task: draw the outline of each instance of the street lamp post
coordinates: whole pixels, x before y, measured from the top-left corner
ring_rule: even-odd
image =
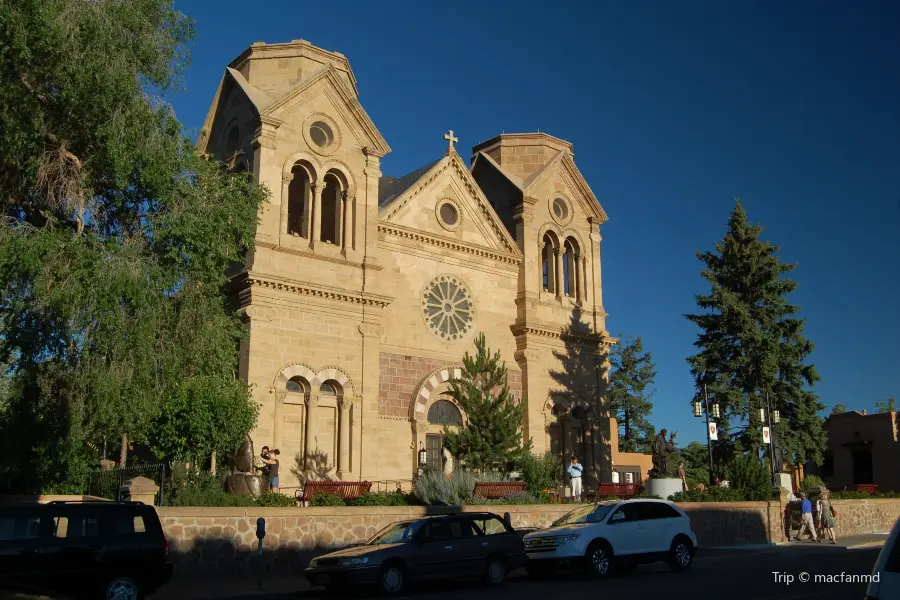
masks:
[[[703,388],[703,397],[704,395],[703,407],[701,408],[699,399],[695,400],[694,405],[694,415],[697,417],[704,416],[700,413],[705,413],[706,431],[709,466],[709,478],[710,486],[714,486],[713,463],[713,456],[711,443],[710,426],[710,409],[706,384],[704,381]],[[714,413],[712,417],[718,418],[719,407],[717,403],[714,403],[713,408]]]
[[[777,410],[773,411],[770,403],[768,391],[766,391],[765,400],[766,398],[766,420],[769,430],[769,455],[772,473],[773,482],[775,482],[778,470],[777,470],[775,462],[775,452],[773,420],[776,423],[780,421],[780,415]]]

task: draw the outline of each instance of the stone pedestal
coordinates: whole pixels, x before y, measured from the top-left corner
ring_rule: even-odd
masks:
[[[122,486],[120,490],[123,500],[140,502],[153,506],[155,503],[157,494],[159,490],[159,486],[152,480],[145,477],[138,477],[129,480]]]
[[[648,494],[657,496],[663,499],[667,499],[675,493],[684,491],[682,479],[678,478],[666,477],[668,478],[652,478],[647,480],[645,484],[645,489]]]

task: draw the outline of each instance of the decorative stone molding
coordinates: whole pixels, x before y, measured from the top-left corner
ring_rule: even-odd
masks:
[[[523,353],[526,360],[530,362],[538,362],[542,359],[543,355],[541,351],[534,349],[526,349]]]
[[[339,128],[336,122],[329,116],[323,113],[313,113],[304,120],[302,127],[302,133],[309,149],[317,154],[324,156],[329,156],[335,153],[341,145],[342,136]],[[322,122],[330,130],[331,138],[326,146],[321,146],[311,137],[311,125]]]
[[[317,391],[322,382],[317,379],[316,375],[312,368],[303,363],[289,363],[281,368],[275,378],[271,390],[276,391],[286,391],[287,387],[287,382],[294,377],[302,377],[310,386],[312,391]]]
[[[574,203],[564,195],[558,192],[555,192],[548,197],[548,208],[552,218],[557,223],[562,226],[568,225],[574,219]],[[554,203],[559,200],[564,204],[565,214],[561,217],[556,214]]]
[[[464,242],[436,237],[420,231],[386,223],[378,223],[378,233],[433,246],[439,248],[463,253],[478,257],[484,258],[505,264],[518,266],[522,262],[522,257],[517,255],[498,252],[468,244]]]
[[[321,383],[328,381],[336,381],[341,387],[343,396],[354,396],[352,380],[341,370],[335,367],[330,367],[330,366],[321,370],[316,373],[316,379]]]
[[[368,323],[364,322],[359,324],[358,329],[359,333],[364,337],[376,337],[380,338],[384,335],[385,331],[384,327],[380,324]]]
[[[256,319],[261,319],[270,322],[274,320],[276,314],[274,308],[256,305],[252,305],[245,308],[244,312],[251,320]]]
[[[251,288],[258,288],[289,293],[318,299],[344,302],[352,304],[383,309],[391,303],[392,299],[384,296],[367,293],[358,295],[336,290],[328,290],[297,283],[281,282],[251,277],[247,280]]]
[[[446,230],[452,232],[456,231],[460,228],[463,218],[463,214],[459,205],[454,199],[447,197],[443,197],[438,199],[435,205],[435,217],[440,226]],[[443,206],[448,205],[455,213],[455,222],[451,223],[445,218],[444,212],[448,212]]]
[[[294,177],[293,173],[283,173],[282,176],[282,183],[288,185],[286,184],[290,184]]]
[[[424,421],[412,421],[411,423],[413,434],[418,435],[426,433],[428,426],[428,422]]]
[[[425,415],[425,408],[433,392],[438,386],[447,382],[451,379],[462,379],[462,369],[458,366],[445,366],[433,371],[423,379],[416,391],[414,402],[410,405],[410,419],[415,422],[421,419],[424,423]],[[465,418],[464,412],[460,409],[461,412]]]
[[[353,401],[351,397],[343,396],[338,397],[338,407],[341,413],[348,413],[351,409],[353,405]]]
[[[308,409],[317,407],[319,403],[319,395],[310,395],[305,398],[305,403]]]
[[[592,332],[584,335],[579,335],[571,334],[562,329],[514,324],[511,328],[513,335],[517,337],[522,336],[531,336],[562,340],[563,341],[582,345],[597,346],[608,346],[615,342],[612,339],[600,334]]]

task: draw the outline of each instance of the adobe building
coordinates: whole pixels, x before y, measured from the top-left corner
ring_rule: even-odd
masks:
[[[900,491],[900,442],[898,438],[898,413],[892,412],[869,414],[865,412],[850,411],[829,416],[824,423],[827,436],[827,448],[822,466],[808,465],[805,473],[819,475],[830,489],[841,489],[846,486],[850,489],[859,484],[876,484],[879,491]]]
[[[198,142],[199,150],[250,173],[272,193],[260,212],[255,249],[234,281],[234,294],[249,324],[249,339],[241,348],[240,372],[261,407],[254,443],[281,449],[281,488],[295,486],[306,477],[408,483],[417,469],[419,449],[427,449],[428,463],[439,466],[443,427],[465,424],[466,416],[446,395],[449,380],[460,375],[461,360],[480,331],[507,364],[512,392],[527,402],[526,435],[538,453],[550,448],[566,457],[579,456],[592,481],[611,479],[610,416],[604,401],[608,347],[615,342],[608,334],[602,294],[601,226],[608,218],[575,163],[572,144],[544,133],[502,134],[474,146],[469,166],[460,156],[453,133],[434,132],[435,155],[422,158],[422,167],[398,178],[381,174],[381,159],[392,150],[360,103],[356,79],[346,57],[301,40],[275,44],[255,43],[227,66]]]

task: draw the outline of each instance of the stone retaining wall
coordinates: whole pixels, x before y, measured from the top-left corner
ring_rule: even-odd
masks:
[[[177,572],[205,570],[228,571],[245,568],[257,549],[256,522],[259,517],[266,519],[267,533],[263,546],[265,562],[270,570],[302,569],[311,557],[332,549],[363,541],[388,524],[400,520],[456,511],[460,509],[429,507],[318,507],[296,508],[180,508],[158,507],[158,511],[168,538]],[[741,502],[737,503],[690,503],[678,504],[689,514],[701,547],[730,546],[748,544],[775,543],[784,541],[784,512],[780,502]],[[900,499],[873,499],[869,500],[835,500],[834,505],[838,512],[838,536],[889,531],[900,514]],[[545,527],[574,507],[570,505],[492,506],[463,507],[464,511],[490,511],[501,515],[508,511],[515,528]]]

